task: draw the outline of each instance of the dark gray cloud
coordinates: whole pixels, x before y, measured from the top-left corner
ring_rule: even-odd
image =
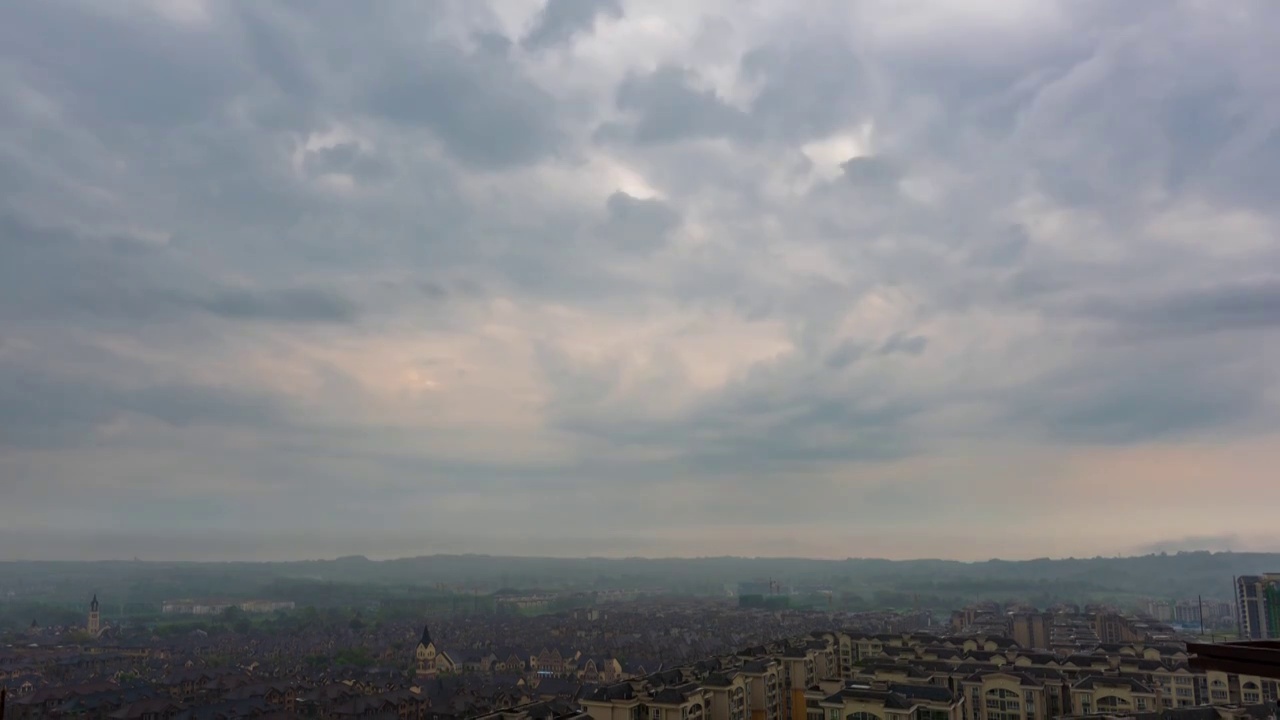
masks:
[[[1013,266],[1021,259],[1031,241],[1025,227],[1015,225],[1002,230],[997,228],[974,239],[970,251],[970,256],[975,262],[999,266]]]
[[[902,354],[916,356],[921,355],[926,349],[928,342],[928,338],[919,335],[907,336],[901,333],[896,333],[883,344],[879,350],[881,355]]]
[[[207,314],[227,319],[293,322],[351,322],[359,313],[354,301],[332,289],[300,287],[259,288],[227,286],[202,274],[193,261],[167,245],[156,245],[143,238],[109,235],[96,239],[68,229],[40,227],[11,215],[0,217],[0,279],[4,280],[0,293],[12,312],[39,308],[46,312],[71,312],[135,321],[185,320],[196,314]]]
[[[1129,297],[1087,302],[1085,309],[1090,316],[1123,325],[1126,331],[1136,333],[1191,335],[1248,330],[1266,330],[1280,326],[1280,281],[1268,280],[1259,282],[1234,283],[1211,288],[1181,290],[1155,298]]]
[[[827,355],[826,362],[827,366],[836,370],[842,369],[858,361],[865,353],[865,349],[861,344],[851,341],[845,341]]]
[[[1109,334],[1112,346],[1092,353],[1067,367],[1038,376],[1032,386],[1021,388],[1010,407],[1018,409],[1015,417],[1024,427],[1041,428],[1057,441],[1109,444],[1125,444],[1206,434],[1210,436],[1244,431],[1267,405],[1256,389],[1271,384],[1270,373],[1250,356],[1230,357],[1188,341],[1160,344],[1115,343]]]
[[[866,95],[859,60],[846,44],[836,38],[806,38],[801,42],[765,45],[748,51],[741,60],[741,73],[744,80],[761,86],[747,111],[741,111],[719,96],[694,69],[670,65],[661,66],[647,74],[630,76],[617,90],[617,107],[631,116],[628,122],[605,125],[599,132],[606,140],[625,136],[641,144],[666,143],[686,139],[731,137],[744,142],[777,141],[804,141],[849,128],[865,119]]]
[[[299,288],[292,288],[261,292],[249,291],[240,289],[220,291],[210,297],[193,299],[194,304],[218,316],[239,319],[260,319],[305,322],[345,322],[354,319],[356,312],[354,305],[340,294],[322,290]]]
[[[250,80],[252,69],[237,60],[225,37],[174,26],[148,13],[89,12],[78,2],[60,2],[8,8],[0,37],[8,60],[27,71],[32,79],[46,79],[40,87],[82,122],[101,131],[125,131],[124,125],[155,130],[202,122],[215,115],[241,84]],[[62,50],[75,46],[81,49],[74,57]]]
[[[752,49],[742,58],[743,75],[762,85],[751,107],[752,123],[762,135],[790,139],[810,139],[853,126],[865,118],[862,113],[868,106],[870,92],[860,59],[843,37],[820,35],[784,41]]]
[[[872,381],[837,384],[822,381],[831,368],[841,369],[855,363],[862,352],[847,342],[831,351],[825,358],[803,358],[758,364],[743,378],[704,398],[676,419],[647,417],[645,411],[618,405],[616,397],[624,377],[613,367],[576,365],[545,347],[540,357],[557,393],[555,403],[549,408],[564,429],[608,443],[612,447],[651,447],[677,451],[676,466],[716,473],[793,470],[807,465],[846,462],[866,462],[906,457],[918,451],[908,423],[927,408],[921,399],[889,395]],[[668,386],[680,383],[688,369],[672,359],[653,367],[644,384],[656,395]]]
[[[737,135],[749,129],[749,120],[747,116],[724,102],[713,90],[697,88],[697,75],[685,67],[661,66],[650,73],[631,75],[619,86],[616,97],[617,107],[631,117],[625,122],[608,124],[601,127],[598,134],[605,139],[628,139],[641,144],[666,143],[681,140]]]
[[[533,26],[521,41],[524,47],[534,50],[565,42],[578,33],[591,30],[600,17],[616,19],[623,17],[624,13],[620,0],[548,0],[536,18]]]
[[[130,387],[112,384],[93,378],[56,375],[40,369],[0,363],[0,446],[57,449],[75,446],[92,440],[95,432],[106,430],[108,425],[118,419],[138,416],[179,428],[215,425],[264,429],[284,421],[274,401],[244,388],[203,386],[184,383],[149,384]]]
[[[635,198],[619,190],[608,197],[606,205],[609,218],[603,230],[612,241],[625,248],[640,251],[648,251],[660,247],[665,243],[666,235],[680,223],[680,217],[677,211],[659,200]]]
[[[439,139],[447,151],[467,162],[495,168],[534,162],[555,152],[564,138],[556,119],[556,99],[528,78],[511,60],[489,53],[468,54],[457,48],[443,46],[419,58],[405,58],[376,79],[368,99],[369,107],[380,115],[404,125],[428,127]]]
[[[892,188],[900,178],[900,173],[890,162],[882,158],[872,157],[855,157],[844,162],[841,167],[846,178],[857,187],[866,188]]]

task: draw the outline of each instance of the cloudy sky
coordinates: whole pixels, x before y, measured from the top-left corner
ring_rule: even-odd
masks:
[[[268,558],[473,552],[566,555],[771,555],[981,558],[1124,554],[1165,548],[1280,549],[1274,510],[1280,503],[1280,53],[1274,45],[1280,3],[1258,1],[766,0],[449,0],[397,3],[44,0],[0,8],[0,558]]]

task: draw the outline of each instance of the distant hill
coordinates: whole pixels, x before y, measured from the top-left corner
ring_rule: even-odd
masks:
[[[912,604],[943,607],[981,599],[1018,599],[1044,605],[1054,601],[1132,600],[1138,597],[1230,599],[1232,576],[1280,570],[1280,553],[1181,552],[1137,557],[969,562],[930,560],[893,561],[876,559],[816,560],[812,559],[716,557],[685,559],[536,558],[477,555],[436,555],[379,561],[357,556],[326,560],[256,563],[60,562],[0,563],[0,598],[10,588],[44,588],[43,594],[60,597],[95,589],[126,595],[132,601],[156,601],[163,598],[215,595],[247,597],[265,593],[306,592],[308,588],[331,588],[324,596],[349,596],[332,588],[339,584],[359,584],[376,593],[380,587],[420,587],[445,592],[490,593],[500,589],[593,590],[625,589],[721,595],[740,581],[771,579],[802,591],[824,589],[868,606]]]

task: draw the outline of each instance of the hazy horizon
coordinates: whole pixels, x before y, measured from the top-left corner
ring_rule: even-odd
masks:
[[[770,555],[722,554],[697,554],[639,555],[620,552],[595,554],[533,553],[497,549],[485,551],[456,546],[420,551],[342,552],[335,548],[326,554],[316,555],[281,553],[291,543],[280,538],[245,540],[236,548],[208,538],[185,538],[177,540],[179,547],[188,542],[205,547],[205,552],[173,551],[167,546],[175,541],[169,536],[124,538],[96,536],[95,553],[86,557],[83,545],[71,546],[77,539],[58,533],[54,542],[68,545],[67,552],[60,556],[11,556],[0,550],[0,562],[128,562],[136,560],[159,563],[184,562],[234,563],[241,562],[323,562],[362,557],[376,562],[447,556],[472,556],[533,560],[539,559],[572,560],[708,560],[727,558],[749,560],[776,560],[789,559],[838,562],[847,560],[907,562],[916,561],[941,561],[974,564],[992,561],[1019,562],[1038,560],[1122,559],[1181,553],[1280,554],[1280,544],[1257,546],[1242,544],[1238,538],[1192,538],[1137,547],[1126,551],[1085,555],[1005,555],[962,557],[947,556],[803,555],[782,553]],[[151,549],[160,541],[165,542],[168,555],[158,554]],[[295,539],[300,545],[312,542],[306,539]],[[6,532],[0,531],[0,541],[4,541]],[[127,548],[141,549],[131,553]]]
[[[1112,556],[1150,549],[1280,549],[1273,511],[1280,499],[1280,99],[1279,3],[829,0],[351,3],[58,0],[0,7],[0,558],[390,556],[442,551],[551,555],[1033,558]]]

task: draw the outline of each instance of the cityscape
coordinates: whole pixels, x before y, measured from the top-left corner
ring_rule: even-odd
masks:
[[[714,594],[673,593],[660,587],[467,590],[425,585],[420,598],[404,597],[402,588],[377,584],[348,588],[366,594],[353,602],[332,590],[322,606],[260,597],[185,598],[127,605],[94,593],[77,614],[35,579],[59,565],[26,568],[22,583],[8,588],[7,628],[0,636],[0,687],[6,693],[5,718],[126,718],[170,720],[192,718],[487,718],[495,720],[829,720],[844,718],[895,720],[1035,720],[1039,718],[1273,718],[1280,678],[1257,669],[1204,666],[1197,660],[1196,643],[1280,640],[1280,572],[1237,576],[1215,596],[1135,599],[1127,606],[1065,601],[1039,608],[1019,600],[983,600],[952,609],[921,606],[919,595],[898,598],[910,606],[856,611],[836,608],[835,596],[775,579],[747,579]],[[15,603],[44,617],[19,628],[11,613]]]

